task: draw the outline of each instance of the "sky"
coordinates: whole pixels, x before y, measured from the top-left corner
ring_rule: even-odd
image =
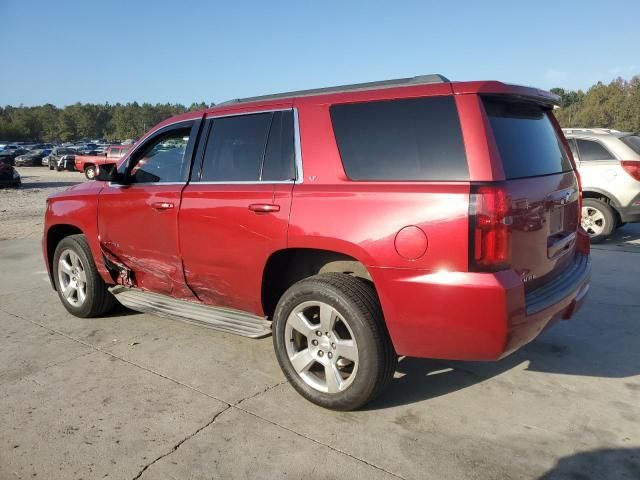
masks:
[[[300,0],[296,1],[98,0],[0,0],[0,57],[2,61],[0,80],[0,105],[35,105],[50,103],[59,106],[83,102],[217,103],[228,99],[293,90],[405,77],[437,72],[452,80],[490,79],[545,88],[585,89],[598,81],[608,82],[619,75],[626,79],[640,73],[640,1],[456,1],[418,1]]]

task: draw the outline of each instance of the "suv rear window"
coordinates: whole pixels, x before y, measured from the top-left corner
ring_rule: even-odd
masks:
[[[337,144],[346,174],[352,180],[441,180],[458,181],[470,179],[458,113],[452,96],[380,101],[350,104],[336,104],[329,108]]]
[[[491,97],[484,97],[483,101],[485,109],[490,121],[502,162],[505,175],[507,179],[511,179],[554,174],[572,170],[572,165],[552,124],[545,109],[538,105],[526,102],[520,102],[508,99]]]

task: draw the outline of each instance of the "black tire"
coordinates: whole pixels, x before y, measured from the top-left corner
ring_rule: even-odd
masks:
[[[52,164],[49,165],[49,170],[54,170],[55,166]]]
[[[95,178],[96,170],[94,166],[88,166],[84,168],[84,173],[87,179],[92,180]]]
[[[89,318],[104,314],[113,309],[117,302],[115,298],[108,290],[106,285],[97,270],[88,244],[83,234],[66,236],[57,246],[53,258],[53,276],[58,296],[66,309],[75,316],[83,318]],[[67,251],[73,251],[80,259],[86,279],[86,297],[80,306],[72,305],[62,292],[63,289],[60,282],[59,267],[60,257]]]
[[[378,297],[371,283],[346,274],[336,273],[324,273],[301,280],[288,289],[281,298],[275,310],[273,322],[273,340],[277,359],[283,372],[296,391],[309,401],[326,408],[343,411],[353,410],[367,403],[380,394],[393,378],[397,363],[397,357],[387,331]],[[287,352],[285,332],[288,317],[297,306],[310,301],[321,302],[330,306],[347,322],[357,345],[358,365],[354,378],[344,390],[333,393],[322,392],[308,384],[295,370]]]
[[[611,235],[617,223],[616,216],[609,204],[601,200],[592,198],[587,198],[582,201],[583,213],[582,225],[589,235],[591,243],[599,243]],[[595,212],[595,216],[599,218],[598,222],[595,226],[591,226],[588,219],[585,216],[585,210]]]

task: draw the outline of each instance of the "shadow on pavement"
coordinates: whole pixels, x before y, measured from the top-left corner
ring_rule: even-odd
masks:
[[[640,374],[640,353],[634,343],[640,331],[637,320],[630,315],[619,315],[615,318],[615,329],[601,334],[600,325],[591,325],[587,318],[578,317],[554,326],[540,337],[506,358],[495,362],[471,362],[408,358],[402,358],[398,364],[396,377],[383,395],[365,407],[366,411],[415,403],[448,394],[482,382],[527,362],[526,372],[537,372],[607,378],[629,378]],[[625,384],[629,390],[640,390],[640,383],[630,381]],[[588,301],[584,308],[589,308]]]
[[[640,249],[640,223],[633,224],[628,224],[615,230],[610,237],[600,243],[591,245],[593,249],[608,249],[605,247],[611,247],[615,246],[622,247],[630,247]]]
[[[640,479],[640,449],[635,448],[627,449],[604,449],[584,452],[561,458],[553,469],[541,476],[538,480],[635,480]]]

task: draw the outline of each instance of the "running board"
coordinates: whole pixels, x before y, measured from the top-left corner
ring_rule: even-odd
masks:
[[[183,321],[189,323],[243,336],[253,338],[260,338],[271,334],[271,323],[264,318],[248,313],[231,309],[215,307],[189,301],[176,299],[171,297],[134,288],[129,288],[118,285],[109,288],[109,290],[121,304],[134,310]]]

